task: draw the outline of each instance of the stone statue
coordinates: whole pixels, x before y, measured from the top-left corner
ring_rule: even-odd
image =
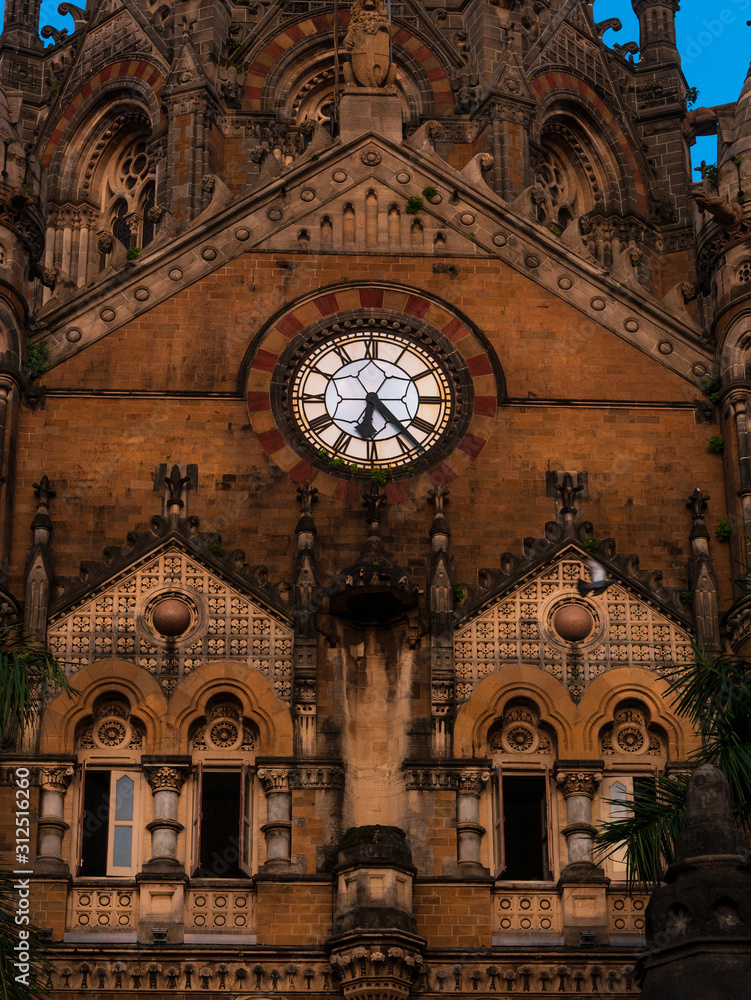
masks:
[[[718,196],[709,195],[705,190],[693,191],[692,196],[700,212],[707,212],[714,216],[721,227],[727,232],[732,232],[739,229],[743,216],[743,208],[738,202],[725,202]]]
[[[390,27],[387,16],[384,0],[353,0],[349,28],[344,40],[344,46],[351,53],[350,62],[344,64],[343,70],[346,83],[351,87],[381,88],[393,85],[395,81],[396,68],[389,60]]]

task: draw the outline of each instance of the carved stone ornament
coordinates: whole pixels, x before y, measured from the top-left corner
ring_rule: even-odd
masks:
[[[171,791],[179,793],[187,778],[187,771],[166,766],[153,769],[148,776],[148,781],[154,793],[161,791]]]
[[[458,773],[458,791],[462,794],[466,794],[479,796],[482,790],[483,784],[489,781],[490,777],[490,771],[486,770],[463,770]]]
[[[359,947],[342,949],[331,954],[330,963],[345,998],[358,998],[365,995],[384,1000],[403,1000],[408,994],[423,965],[422,956],[412,947],[388,947],[385,943],[382,948]]]
[[[396,67],[389,62],[390,31],[385,0],[353,0],[349,28],[344,40],[344,46],[351,54],[350,61],[344,64],[344,75],[346,83],[351,87],[381,88],[393,85],[396,78]]]
[[[592,799],[602,779],[602,772],[592,772],[579,771],[573,772],[559,771],[556,777],[556,782],[565,798],[575,795],[583,795]]]
[[[292,774],[291,769],[285,768],[262,768],[257,771],[257,775],[267,795],[280,792],[289,792],[291,788],[291,780]]]
[[[68,787],[74,774],[74,769],[72,765],[60,765],[62,766],[44,768],[40,770],[39,783],[41,788],[47,791],[51,791],[64,793]]]
[[[638,756],[644,755],[659,756],[664,752],[663,742],[657,734],[648,728],[647,720],[643,712],[637,708],[628,707],[616,711],[613,724],[605,728],[602,732],[600,743],[601,753],[605,756],[621,755]]]
[[[491,732],[488,743],[489,753],[540,753],[551,754],[553,750],[550,738],[539,726],[539,716],[528,706],[514,706],[504,713],[501,729]]]

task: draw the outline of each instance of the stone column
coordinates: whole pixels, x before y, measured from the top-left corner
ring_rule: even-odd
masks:
[[[267,802],[267,821],[261,829],[266,839],[266,861],[263,868],[285,868],[291,864],[291,796],[290,779],[291,773],[288,768],[261,768],[256,772],[263,786]]]
[[[187,778],[187,768],[179,768],[172,766],[158,766],[147,769],[148,781],[152,789],[154,802],[154,820],[146,826],[151,834],[151,859],[143,865],[143,872],[159,872],[172,873],[183,870],[177,859],[177,835],[184,828],[178,821],[178,803],[181,789]]]
[[[481,869],[483,874],[487,874],[486,869],[481,865],[480,854],[481,841],[486,829],[479,823],[479,800],[483,785],[491,778],[488,770],[462,770],[458,775],[459,785],[457,796],[457,823],[458,863],[465,872],[470,868]]]
[[[592,855],[593,841],[596,829],[592,824],[591,806],[593,797],[602,778],[601,771],[566,771],[560,770],[556,776],[556,782],[566,801],[567,823],[562,832],[566,839],[568,852],[568,864],[564,870],[564,875],[576,873],[582,875],[589,873],[602,876],[602,871],[595,866]]]
[[[579,948],[585,941],[600,945],[609,944],[607,889],[610,881],[592,860],[593,840],[596,830],[591,821],[591,806],[593,797],[602,778],[602,773],[591,766],[585,769],[573,762],[570,770],[560,769],[556,775],[556,781],[566,801],[567,823],[562,832],[567,841],[568,863],[562,871],[558,884],[562,907],[564,945]]]
[[[74,773],[74,768],[70,764],[45,768],[40,773],[40,796],[39,815],[37,828],[38,834],[36,872],[43,873],[68,874],[69,868],[62,855],[62,844],[64,833],[69,827],[64,818],[64,806],[65,794]]]

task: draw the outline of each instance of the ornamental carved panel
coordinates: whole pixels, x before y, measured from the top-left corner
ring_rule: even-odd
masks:
[[[600,597],[580,597],[576,588],[577,580],[589,578],[585,564],[575,553],[568,553],[529,578],[516,590],[506,593],[484,609],[456,632],[454,646],[457,702],[467,701],[482,678],[506,665],[524,663],[545,670],[566,684],[574,700],[578,701],[586,687],[596,676],[609,669],[629,665],[638,666],[660,673],[668,673],[674,665],[690,662],[692,656],[691,639],[687,632],[634,591],[619,583],[612,585]],[[576,612],[576,625],[584,636],[576,642],[564,639],[559,630],[573,608]]]
[[[118,658],[133,661],[157,677],[167,694],[173,690],[179,677],[208,661],[229,658],[243,661],[269,678],[279,698],[287,699],[291,696],[293,631],[289,624],[273,612],[258,605],[176,547],[146,559],[114,582],[70,611],[52,618],[48,632],[49,650],[72,671],[99,659]]]

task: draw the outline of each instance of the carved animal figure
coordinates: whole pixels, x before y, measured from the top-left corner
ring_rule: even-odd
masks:
[[[739,228],[743,215],[743,208],[738,202],[725,202],[718,196],[709,195],[705,191],[699,190],[692,193],[697,206],[701,212],[708,212],[715,217],[722,228],[729,232]]]
[[[690,137],[701,136],[716,135],[719,119],[714,109],[705,107],[698,107],[687,113],[685,118],[681,124],[681,127],[684,134]]]
[[[301,123],[300,130],[304,135],[311,137],[299,159],[298,157],[297,163],[316,157],[333,143],[333,138],[328,129],[321,123],[308,117]]]
[[[343,44],[351,54],[351,61],[343,66],[345,80],[348,85],[355,87],[379,88],[392,85],[395,80],[396,68],[389,60],[390,27],[387,16],[384,0],[353,0],[350,25]]]

